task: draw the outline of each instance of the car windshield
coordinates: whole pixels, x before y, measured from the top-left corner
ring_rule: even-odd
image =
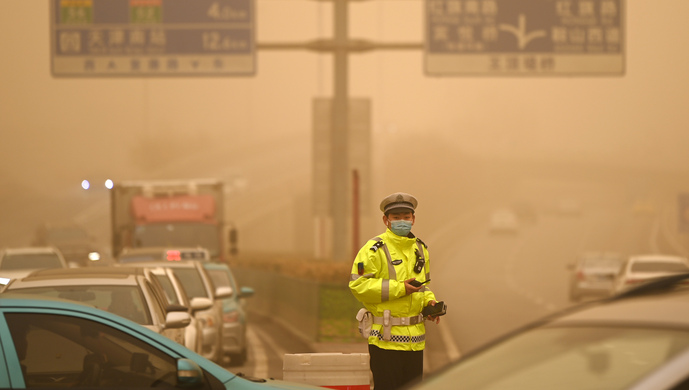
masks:
[[[196,268],[175,268],[174,272],[180,282],[184,287],[185,290],[190,298],[201,297],[210,298],[205,287],[205,285],[201,276]]]
[[[123,317],[143,325],[152,325],[151,318],[140,289],[136,286],[116,286],[100,285],[96,286],[78,285],[71,286],[56,286],[24,288],[10,288],[10,290],[27,294],[34,294],[70,300],[89,304],[101,309]]]
[[[522,390],[545,389],[624,389],[689,347],[689,332],[673,329],[663,329],[616,327],[550,327],[528,331],[466,359],[421,383],[419,389],[433,389],[444,388],[477,390],[498,389]]]
[[[689,271],[689,267],[685,264],[676,262],[635,262],[631,267],[631,272],[685,272]]]
[[[215,225],[198,223],[179,223],[177,224],[154,224],[139,226],[135,229],[134,238],[135,247],[200,247],[207,248],[211,256],[215,257],[219,255],[218,242],[218,233]]]
[[[0,265],[0,269],[5,270],[38,269],[63,268],[63,265],[58,255],[50,253],[40,253],[38,254],[9,254],[4,256]]]
[[[622,261],[618,259],[608,258],[586,258],[583,263],[583,268],[592,269],[601,269],[612,270],[617,271],[620,267]]]

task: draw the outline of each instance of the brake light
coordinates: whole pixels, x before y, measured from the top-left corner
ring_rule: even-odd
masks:
[[[585,280],[585,275],[582,271],[578,271],[576,275],[578,280]]]
[[[167,261],[181,261],[181,252],[178,250],[168,250],[166,254],[166,257]]]
[[[238,321],[239,317],[239,312],[237,311],[231,311],[233,312],[224,313],[223,316],[223,322],[228,323],[233,323]]]
[[[635,284],[640,283],[644,281],[643,279],[627,279],[625,282],[625,284]]]

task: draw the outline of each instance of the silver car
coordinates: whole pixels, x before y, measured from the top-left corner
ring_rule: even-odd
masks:
[[[7,248],[0,251],[0,284],[6,284],[12,279],[21,278],[36,270],[44,269],[63,268],[68,268],[67,263],[59,250],[53,247],[23,247],[19,248]]]
[[[465,356],[452,365],[412,387],[414,390],[429,389],[477,390],[500,389],[563,389],[676,390],[689,388],[689,278],[688,273],[664,278],[633,289],[613,298],[583,304],[545,318],[499,339]]]
[[[87,267],[83,268],[51,269],[36,271],[24,278],[12,280],[3,292],[14,292],[66,299],[90,304],[98,308],[121,316],[157,332],[183,345],[184,341],[184,327],[190,324],[191,319],[186,307],[170,304],[166,299],[163,291],[158,282],[150,277],[144,269],[124,267]]]
[[[181,283],[177,278],[172,268],[162,267],[155,267],[153,268],[146,268],[151,274],[161,285],[169,302],[183,306],[187,308],[191,314],[191,321],[189,326],[185,327],[184,345],[194,352],[201,353],[203,340],[202,341],[203,327],[201,323],[196,317],[195,312],[209,310],[213,305],[212,299],[200,297],[189,298]]]
[[[171,268],[184,289],[190,301],[190,305],[194,306],[198,298],[212,301],[212,306],[205,310],[198,310],[193,313],[194,317],[199,321],[201,330],[201,347],[198,353],[204,357],[217,363],[223,363],[224,357],[222,344],[223,314],[222,299],[232,296],[232,290],[226,287],[214,288],[210,278],[205,271],[200,261],[193,261],[173,260],[171,261],[131,262],[126,265],[149,268],[156,267]]]

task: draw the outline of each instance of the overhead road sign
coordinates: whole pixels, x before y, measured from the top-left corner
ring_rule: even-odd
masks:
[[[50,0],[51,48],[52,72],[53,76],[121,76],[134,77],[167,76],[250,76],[255,74],[255,8],[252,0]]]
[[[594,75],[624,75],[624,44],[625,35],[624,22],[625,0],[425,0],[425,73],[432,76],[517,75],[531,76]]]

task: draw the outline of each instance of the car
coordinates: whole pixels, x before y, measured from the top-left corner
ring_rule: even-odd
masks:
[[[561,389],[676,390],[689,388],[689,283],[689,273],[664,278],[635,288],[613,297],[575,305],[553,315],[549,315],[471,351],[445,368],[410,387],[415,390],[455,389],[459,390],[516,389]]]
[[[223,314],[222,299],[230,297],[232,293],[231,289],[224,287],[215,289],[211,280],[200,261],[178,260],[170,260],[168,261],[145,261],[124,263],[127,265],[147,268],[156,267],[166,267],[171,268],[183,287],[193,305],[194,298],[205,298],[211,300],[213,304],[209,309],[195,311],[194,315],[201,325],[201,355],[217,363],[223,363],[224,355],[222,346]],[[142,256],[140,260],[146,260]]]
[[[586,252],[577,261],[567,267],[571,270],[570,281],[570,300],[577,301],[584,297],[604,297],[612,294],[615,277],[618,273],[623,262],[622,255],[614,252]]]
[[[495,233],[517,233],[519,226],[519,222],[516,214],[510,209],[498,209],[493,212],[490,217],[489,226],[490,232]]]
[[[613,288],[613,293],[619,293],[632,286],[658,278],[678,273],[689,272],[689,261],[686,257],[672,255],[660,254],[648,254],[644,255],[635,255],[628,258],[624,263],[616,276]]]
[[[83,267],[101,259],[102,254],[96,245],[95,238],[82,226],[75,223],[62,223],[58,224],[50,223],[44,223],[37,228],[32,243],[33,246],[53,246],[60,250],[65,259],[68,263]]]
[[[84,268],[50,269],[36,271],[21,279],[14,279],[4,288],[3,292],[18,292],[29,295],[36,295],[60,298],[92,304],[98,308],[121,316],[151,329],[179,343],[184,345],[184,327],[190,324],[191,318],[186,307],[171,304],[164,296],[164,292],[157,280],[151,278],[150,273],[141,268],[115,267],[86,267]]]
[[[68,264],[58,249],[51,247],[22,247],[18,248],[7,248],[0,251],[0,279],[0,284],[6,284],[12,279],[24,277],[34,271],[42,269],[67,268]]]
[[[260,379],[250,380],[225,369],[161,335],[127,319],[85,304],[60,299],[10,293],[2,293],[0,299],[0,387],[6,389],[87,387],[92,388],[192,388],[200,390],[215,390],[322,389],[318,387],[270,379]]]
[[[189,298],[183,287],[171,268],[161,267],[145,268],[150,272],[151,276],[157,280],[163,289],[167,298],[170,303],[180,305],[188,308],[191,315],[191,321],[189,326],[185,327],[184,345],[191,350],[198,353],[202,352],[202,340],[203,324],[197,319],[196,312],[210,309],[213,305],[212,299],[200,297]]]
[[[230,267],[225,264],[205,262],[203,266],[210,277],[215,288],[226,287],[232,289],[232,295],[226,298],[221,299],[223,312],[222,321],[223,326],[222,333],[222,347],[224,352],[229,358],[232,365],[243,365],[247,359],[248,345],[246,337],[247,321],[248,317],[244,307],[244,299],[254,295],[254,290],[249,287],[243,286],[239,288]]]

